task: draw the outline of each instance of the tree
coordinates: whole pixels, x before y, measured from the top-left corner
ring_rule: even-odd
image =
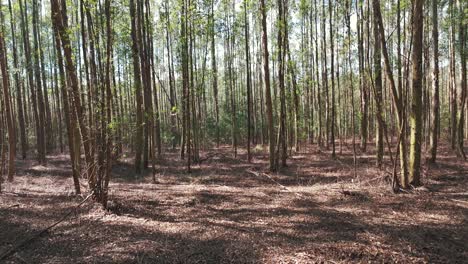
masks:
[[[86,124],[86,120],[84,116],[82,103],[78,83],[75,65],[72,58],[72,50],[68,28],[68,21],[67,16],[66,1],[55,0],[51,0],[51,10],[53,25],[57,33],[60,37],[61,47],[63,51],[65,59],[65,67],[67,71],[67,74],[71,88],[73,101],[74,113],[73,117],[78,125],[84,150],[88,183],[95,196],[94,190],[96,185],[95,170],[95,165],[90,142],[89,137],[88,125]]]
[[[336,124],[335,109],[335,82],[334,57],[335,49],[334,51],[333,24],[333,8],[334,4],[333,6],[330,0],[329,2],[329,21],[330,43],[330,53],[331,59],[330,57],[331,62],[330,65],[331,65],[330,69],[331,75],[331,114],[330,135],[330,139],[332,147],[332,158],[336,158],[335,147],[335,128]]]
[[[28,142],[26,134],[26,127],[24,117],[24,111],[23,96],[18,71],[14,71],[14,76],[16,91],[16,97],[18,117],[19,126],[20,130],[21,152],[22,158],[26,159],[28,148]],[[8,3],[10,15],[10,22],[11,34],[13,50],[13,67],[18,70],[18,60],[16,40],[16,29],[15,24],[16,22],[14,18],[12,7],[11,0],[9,0]]]
[[[377,21],[377,17],[378,16],[374,15],[374,25],[373,29],[374,37],[374,54],[373,58],[374,76],[374,85],[376,93],[377,99],[379,102],[383,102],[382,91],[382,81],[381,58],[381,45],[380,38],[379,25]],[[382,167],[383,157],[383,151],[384,147],[383,140],[383,127],[379,121],[377,124],[375,140],[376,144],[376,153],[377,165],[380,169]],[[376,113],[379,115],[383,115],[383,113]],[[381,109],[380,107],[376,109]]]
[[[211,32],[210,30],[211,40],[211,52],[212,74],[212,84],[214,100],[215,108],[216,142],[217,147],[219,148],[220,140],[219,117],[219,113],[218,90],[218,80],[217,71],[216,54],[215,35],[216,37],[215,27],[214,10],[214,6],[215,0],[212,0],[211,3],[210,26]]]
[[[10,88],[8,67],[7,60],[7,51],[5,45],[4,31],[3,20],[2,21],[2,29],[0,33],[0,67],[2,78],[3,98],[3,102],[5,114],[8,132],[8,150],[9,155],[8,162],[8,180],[13,181],[15,170],[16,143],[16,134],[14,121],[15,119],[11,104]],[[1,13],[1,7],[0,9],[0,16],[4,17]]]
[[[39,114],[40,112],[38,105],[38,97],[36,94],[36,90],[35,86],[34,79],[33,67],[30,54],[31,52],[29,37],[29,32],[26,1],[23,9],[23,0],[18,1],[21,15],[21,31],[23,38],[23,47],[25,55],[26,69],[31,96],[33,114],[35,122],[36,134],[37,160],[40,164],[45,164],[45,146],[44,129],[44,125],[43,114]]]
[[[466,61],[466,27],[467,29],[465,16],[466,6],[463,1],[457,0],[460,15],[459,22],[459,48],[461,69],[460,72],[461,77],[460,86],[460,90],[461,92],[459,100],[459,104],[456,123],[457,129],[457,135],[456,139],[457,149],[457,155],[465,160],[466,160],[466,155],[464,151],[464,137],[465,115],[465,110],[467,98],[467,83],[466,76],[467,72]]]
[[[190,173],[191,171],[191,125],[190,120],[191,116],[190,103],[190,90],[189,69],[188,38],[189,40],[188,23],[188,11],[187,0],[182,0],[180,16],[181,18],[181,49],[182,65],[183,97],[182,110],[184,117],[183,125],[184,141],[187,147],[187,172]],[[182,153],[184,153],[183,146],[182,149]]]
[[[413,43],[412,58],[412,93],[410,119],[410,145],[409,168],[409,183],[415,186],[420,185],[421,145],[422,131],[422,77],[423,79],[422,68],[423,30],[423,7],[424,1],[420,0],[413,0],[412,25]]]
[[[68,87],[66,83],[66,78],[64,68],[63,57],[62,53],[61,48],[60,38],[58,30],[55,24],[53,24],[54,37],[55,49],[57,60],[57,66],[59,71],[60,79],[60,88],[62,96],[64,112],[65,114],[65,121],[68,140],[69,152],[72,170],[72,175],[76,194],[81,194],[81,189],[79,180],[80,176],[79,165],[80,159],[77,154],[79,153],[79,143],[78,146],[78,151],[75,144],[77,136],[74,132],[77,126],[76,121],[73,107],[70,106],[70,102],[68,94]]]
[[[283,0],[278,0],[278,37],[277,41],[278,49],[278,77],[280,97],[280,122],[278,138],[278,155],[276,156],[277,160],[281,156],[281,166],[284,167],[286,166],[287,153],[286,132],[286,106],[285,81],[284,77],[285,71],[285,56],[286,52],[285,48],[286,36],[285,32],[287,28],[285,11],[283,9]],[[275,166],[278,167],[278,163],[277,161]]]
[[[39,130],[37,135],[40,139],[38,146],[39,163],[44,164],[46,163],[46,129],[47,125],[46,118],[45,95],[43,91],[43,84],[45,87],[46,84],[42,82],[41,74],[40,59],[40,53],[38,26],[38,5],[37,0],[33,0],[32,5],[32,10],[33,38],[34,50],[33,54],[34,62],[34,68],[32,69],[34,73],[36,84],[37,101],[39,122],[40,123]]]
[[[267,117],[269,140],[269,165],[270,171],[276,171],[275,160],[275,135],[274,128],[273,111],[271,97],[270,83],[269,60],[268,43],[267,26],[266,22],[267,18],[266,11],[265,0],[260,0],[261,23],[262,27],[262,41],[263,63],[265,91],[265,101],[267,113]]]
[[[384,28],[381,14],[380,9],[380,4],[378,0],[373,0],[372,3],[374,15],[377,23],[380,34],[380,40],[382,47],[382,54],[384,59],[385,69],[386,75],[389,80],[391,93],[393,99],[393,103],[397,111],[397,120],[400,140],[399,141],[400,165],[401,169],[400,180],[399,185],[403,188],[407,188],[408,186],[407,156],[406,151],[406,143],[404,139],[405,127],[405,121],[403,115],[403,94],[401,93],[399,94],[396,87],[390,63],[387,47]]]
[[[252,107],[251,96],[252,98],[251,85],[250,53],[249,48],[249,25],[247,11],[248,0],[244,0],[244,24],[245,22],[244,31],[245,43],[246,65],[246,75],[247,97],[247,156],[248,162],[251,162],[251,146],[250,148],[251,140],[251,122],[252,116],[251,118]]]
[[[133,70],[134,85],[135,89],[136,105],[136,125],[135,146],[136,150],[135,155],[135,172],[140,175],[142,168],[142,164],[141,157],[142,159],[143,139],[143,112],[142,108],[143,100],[141,81],[140,58],[139,59],[140,45],[141,39],[139,26],[137,22],[136,13],[136,9],[134,1],[130,0],[129,5],[130,3],[131,28],[132,48]]]
[[[436,161],[437,150],[438,142],[440,113],[439,108],[440,108],[439,95],[439,71],[438,40],[439,36],[438,29],[438,0],[432,0],[432,22],[433,26],[432,30],[433,46],[433,62],[432,85],[433,92],[432,119],[432,126],[430,138],[430,162],[435,163]]]

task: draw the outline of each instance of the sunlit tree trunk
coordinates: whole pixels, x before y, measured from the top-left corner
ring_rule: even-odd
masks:
[[[268,125],[269,143],[269,165],[270,171],[276,171],[275,160],[275,138],[273,114],[270,85],[269,55],[268,48],[267,26],[266,22],[267,18],[265,0],[260,0],[260,6],[262,30],[262,43],[263,61],[264,73],[265,95],[265,100],[267,116]]]
[[[26,134],[26,127],[24,117],[24,111],[23,98],[18,71],[14,71],[14,76],[16,91],[16,98],[18,118],[20,132],[21,152],[22,158],[25,159],[27,155],[28,147],[28,142]],[[11,19],[10,20],[11,34],[13,50],[13,66],[16,70],[18,67],[18,60],[16,40],[16,28],[15,23],[16,23],[12,8],[11,0],[8,1],[10,15]]]
[[[409,183],[415,186],[420,185],[421,145],[422,135],[422,80],[423,76],[422,69],[423,30],[423,8],[424,0],[413,0],[412,26],[413,34],[412,66],[412,93],[410,119],[410,145],[409,168]]]
[[[432,30],[433,52],[433,62],[432,85],[433,90],[432,121],[432,125],[430,139],[430,162],[435,163],[436,159],[438,143],[439,121],[440,116],[439,107],[439,67],[438,44],[438,4],[439,0],[432,0],[432,24],[433,28]]]
[[[3,97],[3,103],[4,109],[1,110],[5,112],[5,116],[8,132],[8,180],[13,181],[15,170],[16,143],[15,119],[13,110],[12,110],[10,90],[9,72],[8,68],[7,59],[7,51],[5,45],[3,19],[2,22],[0,36],[0,67],[2,79]],[[4,16],[2,15],[0,9],[0,16]]]

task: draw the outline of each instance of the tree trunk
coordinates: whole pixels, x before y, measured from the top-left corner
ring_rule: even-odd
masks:
[[[79,167],[79,163],[80,159],[75,156],[80,151],[75,148],[75,137],[74,132],[76,125],[74,117],[73,119],[74,113],[73,109],[70,106],[66,82],[66,78],[64,69],[62,52],[61,49],[59,33],[54,23],[53,27],[54,35],[54,39],[57,57],[57,66],[59,71],[60,79],[60,88],[62,95],[63,105],[65,116],[66,129],[68,138],[69,153],[72,170],[72,175],[76,194],[80,194],[81,190],[79,180],[80,174]]]
[[[409,183],[415,186],[420,185],[421,146],[422,132],[422,80],[423,76],[422,69],[423,31],[423,8],[424,0],[413,0],[413,15],[412,13],[413,21],[412,28],[413,32],[412,69],[412,93],[410,119],[410,145],[409,168]]]
[[[8,131],[8,148],[9,152],[8,165],[8,181],[13,181],[15,170],[16,143],[15,119],[11,104],[9,76],[7,60],[7,51],[5,46],[5,42],[3,28],[3,20],[2,23],[2,32],[0,32],[0,64],[2,79],[3,96],[3,100],[5,115]],[[2,15],[0,9],[0,16],[4,16]]]
[[[19,75],[17,71],[14,72],[14,77],[16,89],[16,97],[18,117],[20,132],[21,149],[22,159],[26,159],[28,147],[28,143],[26,133],[26,128],[24,116],[24,112],[23,108],[24,108],[22,96],[22,92]],[[13,48],[13,65],[16,70],[18,67],[18,61],[16,39],[16,35],[15,20],[12,9],[11,0],[8,1],[10,15],[11,19],[10,21],[12,42]]]
[[[276,171],[275,160],[275,136],[274,127],[273,112],[271,96],[270,81],[269,60],[268,43],[267,30],[267,26],[266,22],[267,18],[266,11],[265,0],[260,0],[261,23],[262,25],[262,40],[263,62],[264,72],[265,94],[265,99],[266,105],[268,126],[269,142],[269,167],[270,171]]]
[[[430,139],[430,162],[435,164],[436,160],[438,142],[439,120],[440,116],[439,107],[439,69],[438,46],[438,0],[432,0],[432,21],[433,27],[432,31],[433,45],[433,67],[432,82],[433,94],[432,117],[432,125]]]
[[[96,184],[94,159],[91,150],[88,127],[85,121],[78,84],[78,80],[72,54],[72,49],[69,36],[69,32],[67,18],[66,1],[62,1],[60,7],[59,0],[51,0],[51,8],[53,25],[57,28],[61,41],[61,46],[64,53],[67,73],[69,80],[73,96],[74,117],[78,125],[84,149],[85,155],[86,166],[88,177],[88,182],[90,189],[94,192]]]
[[[142,159],[143,139],[143,116],[142,109],[143,99],[141,83],[141,76],[139,54],[141,40],[139,32],[140,30],[137,23],[136,13],[136,9],[135,5],[134,0],[130,0],[131,27],[132,49],[133,66],[134,82],[136,101],[136,124],[135,147],[136,150],[135,155],[135,172],[140,175],[142,168],[142,164],[141,157]]]
[[[251,121],[252,117],[251,116],[252,106],[251,99],[252,95],[251,88],[251,77],[250,62],[249,39],[249,27],[247,11],[247,6],[249,2],[246,0],[244,2],[244,24],[245,22],[244,31],[245,43],[246,65],[246,75],[247,97],[247,159],[250,164],[251,160]]]
[[[382,91],[382,80],[381,57],[381,46],[379,30],[379,26],[377,20],[376,15],[374,15],[374,23],[373,27],[374,39],[374,55],[373,59],[374,75],[374,86],[376,91],[377,101],[379,102],[383,102]],[[384,146],[383,141],[383,128],[378,121],[377,126],[375,139],[376,147],[376,153],[377,165],[380,169],[382,167]],[[384,107],[382,106],[376,109],[381,109]],[[378,113],[378,115],[383,115],[383,113]]]
[[[466,18],[465,16],[466,4],[464,1],[457,0],[460,15],[459,22],[459,41],[460,39],[459,48],[461,69],[460,72],[460,87],[460,95],[458,111],[457,116],[457,143],[456,141],[457,149],[457,155],[465,160],[466,160],[466,155],[464,151],[464,135],[465,115],[465,111],[467,96],[467,83],[466,76],[467,72],[466,63],[466,22],[465,24]]]

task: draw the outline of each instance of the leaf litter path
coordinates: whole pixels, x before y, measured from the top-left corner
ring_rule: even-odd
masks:
[[[344,148],[339,161],[329,160],[329,153],[319,153],[313,149],[292,155],[289,167],[276,174],[269,174],[270,178],[260,175],[266,166],[267,157],[257,153],[252,164],[247,164],[242,150],[237,160],[231,157],[228,147],[202,153],[203,162],[189,175],[184,173],[184,163],[177,158],[177,153],[168,153],[158,169],[157,184],[152,184],[150,175],[135,177],[131,160],[124,160],[114,166],[111,187],[111,212],[104,211],[99,206],[88,203],[50,233],[38,239],[8,259],[9,263],[295,263],[401,262],[406,263],[462,263],[468,259],[468,165],[457,160],[444,146],[438,165],[426,168],[426,175],[423,179],[427,188],[404,194],[396,195],[390,192],[384,173],[373,169],[373,155],[360,155],[357,180],[353,178],[351,153]],[[69,165],[66,155],[51,156],[47,167],[38,166],[32,161],[18,161],[18,175],[12,184],[5,183],[4,193],[0,194],[0,252],[4,252],[13,245],[54,222],[76,205],[82,198],[73,196]],[[353,195],[343,195],[344,190],[351,191]]]

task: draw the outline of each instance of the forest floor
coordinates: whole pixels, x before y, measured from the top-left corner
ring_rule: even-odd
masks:
[[[151,174],[135,177],[131,160],[124,158],[114,166],[110,187],[111,211],[106,211],[91,201],[85,203],[55,228],[27,244],[7,259],[5,263],[351,263],[360,262],[385,263],[466,263],[468,256],[468,163],[458,160],[444,144],[439,151],[438,165],[424,166],[422,181],[425,187],[406,193],[394,194],[391,190],[387,172],[377,170],[372,150],[359,156],[356,178],[353,174],[351,152],[345,145],[337,160],[332,160],[328,151],[317,151],[315,146],[291,155],[288,167],[277,173],[266,173],[268,158],[262,151],[255,153],[252,163],[247,163],[245,149],[241,150],[237,158],[233,158],[231,149],[227,147],[202,152],[203,162],[190,174],[186,174],[177,152],[166,153],[158,168],[157,183],[153,183]],[[68,155],[50,155],[47,166],[37,166],[34,160],[17,161],[18,173],[13,183],[4,182],[0,198],[0,256],[4,252],[58,220],[82,201],[84,197],[74,196]],[[392,169],[387,159],[387,171]]]

